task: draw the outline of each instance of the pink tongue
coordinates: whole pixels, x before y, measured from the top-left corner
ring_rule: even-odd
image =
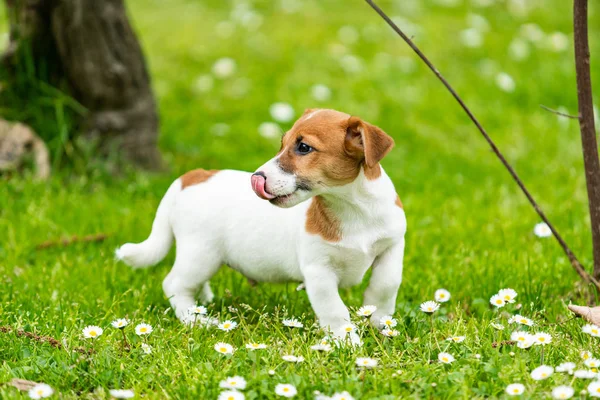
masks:
[[[265,190],[266,181],[264,177],[259,175],[253,175],[252,174],[251,179],[252,188],[257,195],[258,196],[263,199],[268,200],[272,199],[276,197],[269,193]]]

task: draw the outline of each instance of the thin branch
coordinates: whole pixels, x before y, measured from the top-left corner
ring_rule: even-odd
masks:
[[[540,107],[543,109],[559,116],[561,116],[573,119],[579,119],[579,116],[577,116],[565,113],[559,111],[548,107],[544,105],[540,104]]]
[[[109,236],[106,234],[94,234],[81,237],[76,235],[69,238],[58,239],[46,241],[39,244],[35,248],[39,250],[57,246],[68,246],[77,243],[100,242],[105,240]]]
[[[477,119],[456,92],[438,70],[404,32],[371,0],[365,0],[386,22],[412,49],[438,78],[452,95],[479,130],[498,158],[503,164],[542,220],[547,224],[556,239],[569,259],[572,266],[584,281],[592,283],[600,292],[600,282],[588,273],[571,250],[555,228],[543,212],[515,171],[505,158],[489,135]]]

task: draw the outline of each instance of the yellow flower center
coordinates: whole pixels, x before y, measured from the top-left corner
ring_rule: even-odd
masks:
[[[230,326],[230,324],[224,324],[224,328],[229,328]]]
[[[346,327],[346,332],[350,332],[354,329],[352,327]]]
[[[90,331],[89,333],[91,337],[92,335],[92,337],[97,335],[96,331]]]
[[[289,390],[289,388],[288,387],[284,387],[283,390],[284,392],[288,392]]]
[[[513,393],[519,393],[519,389],[515,388],[514,390],[513,388]]]
[[[510,296],[507,295],[503,298],[506,300],[510,300]]]
[[[41,396],[43,395],[43,390],[41,389],[40,388],[37,392],[38,395]]]
[[[600,387],[595,390],[597,391],[595,392],[600,393]]]
[[[448,358],[447,357],[443,357],[442,359],[444,362],[448,362]]]
[[[542,377],[546,377],[548,375],[546,373],[542,373],[541,375]]]
[[[598,330],[596,329],[592,329],[591,332],[595,334],[599,333],[598,332]]]
[[[231,384],[232,385],[236,385],[237,384],[236,381],[232,381]]]
[[[140,327],[140,332],[146,332],[147,330],[147,328],[143,327],[141,329]]]
[[[526,319],[522,319],[519,321],[523,324],[526,324],[528,321]]]
[[[227,400],[235,400],[233,396],[229,396]]]
[[[541,337],[537,339],[541,342],[545,342],[545,338],[543,337]]]
[[[498,304],[502,304],[502,299],[497,299],[496,302]]]
[[[440,298],[444,298],[446,296],[444,294],[440,294],[439,296]]]
[[[227,350],[227,348],[223,347],[222,346],[219,350],[222,352],[226,352]]]

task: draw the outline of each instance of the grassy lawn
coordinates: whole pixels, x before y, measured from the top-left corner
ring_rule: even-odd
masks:
[[[126,3],[146,53],[160,107],[162,128],[160,146],[170,171],[159,175],[130,172],[114,178],[99,168],[80,175],[63,168],[46,184],[22,179],[0,180],[0,325],[58,339],[59,345],[0,331],[0,383],[20,378],[51,384],[57,398],[109,398],[109,389],[133,389],[138,397],[217,399],[221,380],[237,374],[247,379],[246,399],[274,399],[278,383],[294,384],[301,399],[347,391],[356,399],[437,398],[503,398],[508,384],[524,383],[523,398],[550,398],[553,387],[570,384],[578,397],[591,381],[556,371],[549,379],[534,381],[529,373],[542,364],[554,366],[566,361],[577,362],[577,369],[587,369],[579,353],[585,349],[600,358],[599,340],[581,332],[582,321],[572,319],[565,306],[571,301],[582,303],[586,292],[554,239],[535,237],[532,229],[540,220],[452,98],[408,49],[362,1],[326,0],[243,1],[131,0]],[[185,328],[175,319],[160,285],[172,264],[174,252],[153,269],[133,271],[112,256],[118,244],[146,239],[158,203],[172,180],[191,168],[253,170],[276,153],[280,139],[259,135],[259,125],[273,120],[268,109],[275,102],[290,103],[298,117],[306,107],[335,108],[364,118],[394,136],[396,147],[382,164],[394,181],[407,213],[408,227],[404,278],[397,303],[398,337],[386,338],[355,317],[365,345],[356,349],[344,347],[321,353],[309,348],[322,339],[305,292],[296,290],[296,284],[250,286],[243,276],[224,267],[212,281],[216,302],[207,305],[209,315],[220,320],[233,319],[240,325],[230,332],[209,328]],[[576,114],[570,1],[429,0],[381,3],[440,69],[478,116],[582,262],[591,267],[591,244],[578,124],[540,109],[539,104]],[[590,29],[593,82],[600,82],[599,6],[591,1]],[[523,349],[506,343],[514,330],[550,333],[551,344]],[[65,236],[107,233],[105,242],[36,249],[37,244]],[[418,310],[441,287],[453,296],[430,316]],[[497,310],[488,299],[506,286],[517,291],[516,303]],[[366,282],[341,294],[353,311],[360,306]],[[225,57],[235,60],[235,71],[226,78],[215,77],[214,63]],[[121,332],[109,325],[115,318],[128,318],[132,323],[124,331],[132,350],[124,352]],[[81,331],[88,325],[99,325],[105,331],[97,340],[85,339]],[[23,398],[28,394],[0,384],[0,398]],[[516,312],[534,320],[533,328],[507,322]],[[377,358],[376,369],[356,368],[356,357]],[[212,348],[219,341],[237,348],[232,356],[219,354]],[[134,333],[135,324],[150,323],[155,331],[141,338]],[[304,324],[302,329],[284,327],[281,320],[294,317]],[[314,85],[326,85],[331,95],[314,98]],[[448,352],[456,359],[451,365],[438,362],[439,352]],[[266,343],[267,349],[251,351],[244,346],[250,342]],[[282,360],[285,354],[305,357],[299,364]],[[445,341],[452,334],[467,337],[461,344]],[[6,32],[5,10],[0,8],[0,32]],[[141,350],[144,342],[153,347],[150,355]],[[279,123],[284,132],[292,123]],[[47,116],[56,125],[57,114]]]

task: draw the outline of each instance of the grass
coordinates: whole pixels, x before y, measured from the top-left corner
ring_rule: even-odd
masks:
[[[554,239],[536,238],[531,231],[539,219],[446,91],[363,2],[305,0],[296,12],[285,11],[280,5],[297,2],[255,2],[253,8],[263,21],[257,29],[223,23],[242,2],[223,2],[132,0],[127,5],[147,56],[161,111],[161,149],[172,170],[159,176],[133,172],[115,178],[91,167],[84,175],[64,167],[47,184],[14,178],[0,183],[0,325],[59,339],[61,348],[10,333],[0,333],[0,383],[16,377],[49,383],[62,398],[108,398],[108,388],[131,388],[142,398],[218,398],[220,380],[238,374],[248,379],[247,399],[273,398],[276,383],[293,383],[298,389],[298,398],[312,398],[315,389],[327,395],[346,390],[358,399],[433,398],[501,398],[508,383],[525,383],[524,398],[549,397],[552,387],[571,383],[578,394],[589,383],[558,372],[545,381],[533,381],[528,373],[542,363],[542,347],[522,350],[510,345],[493,346],[511,337],[507,317],[516,312],[514,305],[500,310],[491,309],[488,299],[503,286],[517,290],[520,313],[536,321],[531,331],[549,331],[554,341],[543,349],[543,364],[554,365],[569,359],[581,363],[579,352],[588,349],[600,357],[597,339],[581,333],[581,321],[571,319],[565,304],[583,301],[585,292]],[[113,259],[114,248],[127,241],[141,241],[148,234],[158,202],[173,178],[192,168],[253,170],[278,151],[278,139],[266,139],[257,133],[258,124],[270,120],[268,106],[277,101],[289,102],[299,115],[305,107],[331,107],[357,115],[379,126],[395,138],[397,146],[383,162],[403,201],[409,222],[403,284],[399,293],[397,313],[399,337],[386,338],[359,323],[365,345],[359,349],[340,348],[324,355],[308,349],[321,338],[305,293],[295,291],[295,284],[250,286],[242,276],[225,268],[212,281],[216,297],[208,312],[219,319],[234,318],[240,325],[233,332],[183,328],[169,310],[160,285],[173,262],[173,253],[153,269],[133,271]],[[576,95],[572,47],[556,52],[549,45],[551,32],[563,32],[572,41],[569,3],[560,1],[494,2],[487,7],[441,0],[434,2],[381,2],[392,15],[402,16],[402,24],[473,109],[584,264],[591,266],[591,248],[580,141],[576,122],[559,118],[539,108],[539,104],[576,113]],[[52,105],[21,104],[2,107],[3,115],[21,115],[46,137],[70,128]],[[153,354],[144,355],[131,325],[126,331],[133,350],[122,351],[121,335],[109,323],[119,316],[151,324],[156,330],[145,339],[153,348]],[[527,23],[536,23],[546,34],[538,44],[527,41],[530,55],[521,61],[510,56],[509,46]],[[210,74],[213,63],[222,56],[236,59],[237,69],[232,78],[215,80],[210,92],[198,91],[197,77]],[[36,250],[36,245],[46,240],[93,233],[109,233],[107,241]],[[458,38],[476,19],[471,14],[483,16],[489,25],[482,47],[469,48]],[[432,318],[418,311],[419,303],[433,298],[434,291],[444,286],[453,296]],[[598,27],[590,23],[593,82],[600,82]],[[313,84],[325,84],[333,91],[330,100],[319,102],[310,97]],[[342,294],[348,306],[357,308],[367,282]],[[343,53],[357,55],[362,70],[347,72],[339,61]],[[506,72],[515,80],[514,92],[502,91],[495,82],[499,72]],[[83,327],[94,324],[106,330],[96,342],[81,338]],[[361,355],[379,359],[378,368],[359,371],[353,362]],[[212,346],[222,340],[239,349],[229,358],[216,353]],[[354,27],[360,36],[357,42],[343,44],[344,34],[343,26]],[[294,316],[306,326],[296,331],[282,326],[281,319]],[[438,352],[448,350],[457,360],[448,366],[435,362]],[[23,398],[14,388],[2,384],[0,398]],[[269,348],[250,353],[243,346],[250,341],[266,343]],[[285,363],[280,355],[290,353],[307,358],[300,364]],[[443,339],[456,334],[467,336],[464,343],[450,344]],[[598,19],[600,9],[591,3],[591,21]],[[493,320],[508,327],[500,332],[489,326]],[[226,135],[214,135],[223,125],[228,124]],[[50,91],[46,94],[55,102],[62,97]],[[218,35],[233,26],[231,36]],[[72,350],[78,348],[92,351],[89,355]]]

